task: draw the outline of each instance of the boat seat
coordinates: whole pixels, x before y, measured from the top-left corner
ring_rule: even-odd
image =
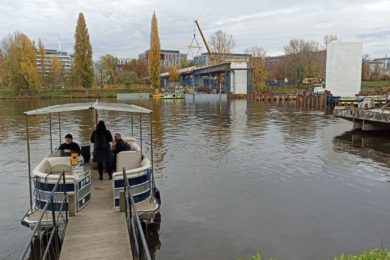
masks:
[[[72,168],[70,160],[70,157],[54,157],[52,158],[48,158],[44,159],[37,169],[38,172],[46,174],[59,174],[63,172],[64,170],[66,175],[71,175],[72,173]]]
[[[51,166],[48,160],[46,158],[41,164],[39,168],[37,169],[41,172],[46,174],[50,174],[51,172]]]
[[[117,164],[116,171],[118,172],[122,171],[123,168],[125,168],[125,170],[131,170],[140,167],[141,159],[141,153],[138,151],[122,151],[117,154]]]

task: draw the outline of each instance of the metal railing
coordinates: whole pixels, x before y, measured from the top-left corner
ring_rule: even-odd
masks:
[[[125,199],[126,203],[125,202],[125,207],[126,219],[129,237],[132,254],[134,260],[151,260],[149,249],[147,244],[144,232],[134,201],[133,197],[131,194],[130,186],[127,177],[125,169],[123,167],[123,178]]]
[[[21,255],[20,260],[27,259],[35,260],[38,259],[46,260],[44,259],[54,260],[59,259],[62,242],[68,221],[68,205],[66,189],[65,174],[64,170],[59,176],[57,181],[51,192],[43,209],[40,210],[41,214],[37,221],[25,247]],[[57,191],[61,185],[64,195],[63,199],[60,201],[55,200]],[[48,228],[47,222],[50,221],[51,223]],[[59,183],[62,179],[62,184]]]

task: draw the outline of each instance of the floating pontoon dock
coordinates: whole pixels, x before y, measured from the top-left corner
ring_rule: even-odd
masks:
[[[129,238],[126,223],[125,213],[122,213],[112,208],[112,182],[107,180],[99,181],[97,172],[92,172],[91,190],[93,198],[88,206],[75,217],[70,217],[61,251],[60,260],[87,259],[132,259]]]

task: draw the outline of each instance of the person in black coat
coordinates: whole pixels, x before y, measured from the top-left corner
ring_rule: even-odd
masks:
[[[113,142],[112,136],[109,130],[107,130],[104,121],[99,121],[96,127],[91,136],[91,142],[94,143],[94,148],[93,161],[97,163],[98,170],[99,174],[99,180],[103,180],[103,164],[105,164],[110,180],[112,179],[112,175],[111,160],[112,156],[110,142]]]

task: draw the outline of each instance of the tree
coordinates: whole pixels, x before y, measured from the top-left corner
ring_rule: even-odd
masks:
[[[215,61],[218,63],[224,62],[227,54],[231,53],[232,50],[235,46],[235,41],[232,35],[226,33],[220,30],[218,30],[210,36],[209,43],[212,52],[215,56]]]
[[[368,54],[366,54],[362,56],[362,80],[365,81],[369,80],[370,78],[370,72],[369,63],[370,59]]]
[[[106,54],[100,58],[100,65],[101,67],[103,80],[110,84],[116,84],[118,73],[118,62],[119,62],[118,58],[110,54]]]
[[[62,85],[64,80],[64,69],[62,61],[57,57],[56,57],[51,60],[51,70],[49,75],[50,83],[53,84],[51,85],[56,87]]]
[[[266,84],[267,76],[266,57],[266,53],[262,48],[258,46],[254,46],[249,48],[245,50],[245,53],[253,55],[252,56],[249,63],[249,66],[251,83],[253,90],[260,91],[258,92],[264,91]]]
[[[266,53],[262,47],[255,45],[257,46],[253,46],[248,48],[243,52],[246,54],[248,54],[252,56],[253,57],[264,57],[265,59]]]
[[[5,88],[7,84],[6,67],[6,62],[7,56],[3,49],[0,48],[0,88]]]
[[[94,76],[93,64],[92,59],[92,47],[90,43],[89,35],[83,13],[80,13],[78,18],[77,23],[75,34],[74,57],[74,66],[73,70],[74,76],[78,84],[80,84],[83,88],[87,89],[91,87],[93,82]]]
[[[151,26],[150,47],[148,57],[148,67],[151,85],[154,89],[159,89],[160,87],[160,42],[159,38],[158,29],[157,18],[155,12],[154,13],[152,17]]]
[[[133,84],[139,84],[143,83],[142,79],[139,77],[135,71],[134,71],[123,70],[118,73],[118,83],[123,84],[124,84],[127,86],[129,86]]]
[[[325,46],[325,49],[326,47],[330,42],[337,41],[338,39],[337,35],[329,34],[327,35],[325,35],[324,38],[323,42]]]
[[[178,81],[180,76],[177,67],[173,66],[172,66],[168,68],[169,80],[171,82],[176,82]]]
[[[146,78],[148,75],[148,65],[142,60],[140,60],[132,59],[130,62],[123,65],[122,65],[121,69],[124,70],[128,71],[132,71],[136,72],[137,76],[141,78]]]
[[[30,95],[33,91],[37,90],[39,80],[36,68],[36,51],[31,40],[23,33],[17,32],[9,36],[8,41],[7,68],[7,72],[8,82],[9,86],[14,89],[15,92],[20,93],[20,91],[26,91]]]
[[[42,86],[45,87],[46,85],[46,74],[45,76],[46,70],[45,57],[46,53],[45,48],[43,41],[39,38],[38,43],[38,60],[40,65],[39,68],[39,72]]]
[[[302,39],[293,39],[284,47],[285,57],[284,61],[285,63],[286,74],[294,81],[300,85],[305,77],[319,77],[319,65],[318,61],[319,43],[314,41],[306,41]]]

